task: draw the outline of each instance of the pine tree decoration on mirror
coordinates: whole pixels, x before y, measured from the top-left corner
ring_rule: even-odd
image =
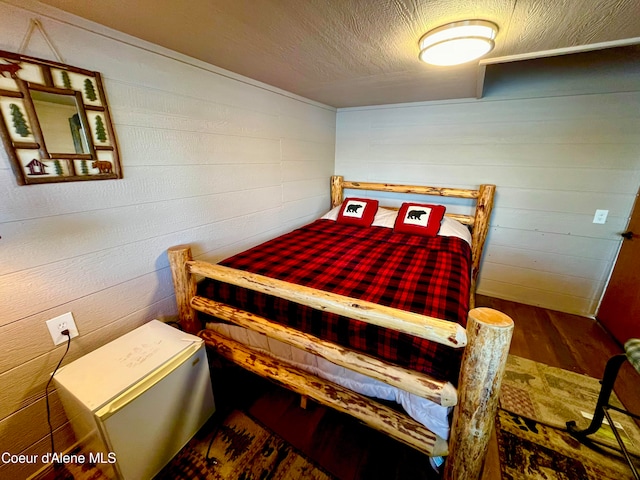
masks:
[[[29,136],[31,132],[29,130],[25,118],[18,105],[12,103],[10,106],[11,114],[15,131],[19,135],[23,137]]]
[[[106,142],[107,138],[104,124],[100,115],[96,115],[96,135],[97,139],[101,142]]]

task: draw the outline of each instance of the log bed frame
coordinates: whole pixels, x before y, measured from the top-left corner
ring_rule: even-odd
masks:
[[[469,315],[466,329],[455,323],[371,303],[193,259],[190,248],[184,245],[173,247],[168,250],[181,326],[186,331],[199,335],[223,357],[306,397],[355,417],[364,423],[430,456],[448,456],[444,472],[444,479],[478,479],[481,474],[498,404],[498,396],[508,354],[514,323],[506,314],[487,308],[474,308],[475,288],[495,191],[495,185],[481,185],[478,190],[343,181],[340,175],[331,178],[331,207],[342,204],[345,189],[353,189],[456,197],[476,200],[475,215],[447,214],[472,228],[472,271]],[[276,296],[308,306],[411,334],[455,348],[465,347],[457,390],[450,384],[351,350],[196,294],[196,279],[198,275]],[[345,388],[283,363],[203,327],[196,316],[199,311],[253,330],[325,358],[332,362],[446,406],[455,406],[449,441],[442,439],[405,414]]]

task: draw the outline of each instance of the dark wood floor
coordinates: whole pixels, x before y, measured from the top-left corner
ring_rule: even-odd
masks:
[[[318,405],[310,401],[306,410],[300,409],[298,396],[236,368],[214,369],[215,396],[221,411],[235,407],[247,408],[254,416],[322,466],[342,480],[410,479],[415,480],[437,478],[422,455],[362,425],[350,417]],[[506,313],[514,319],[515,327],[510,353],[549,365],[600,378],[607,360],[613,355],[622,352],[621,347],[593,320],[581,317],[487,297],[479,296],[476,305],[491,307]],[[622,369],[616,385],[616,392],[623,403],[631,410],[640,411],[640,384],[636,373],[628,363]],[[497,444],[493,437],[485,466],[483,480],[500,479]]]
[[[622,347],[594,320],[582,317],[478,295],[477,302],[478,306],[490,307],[508,314],[514,320],[515,326],[510,353],[555,367],[598,378],[602,377],[606,361],[612,356],[623,352]],[[629,408],[635,411],[640,411],[640,378],[630,364],[626,363],[621,370],[615,390],[623,403]]]

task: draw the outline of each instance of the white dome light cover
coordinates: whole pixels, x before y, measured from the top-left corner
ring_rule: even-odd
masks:
[[[491,51],[494,46],[494,42],[498,29],[497,25],[491,22],[482,20],[467,20],[444,25],[426,33],[419,41],[420,53],[419,58],[426,63],[441,66],[459,65],[481,57]]]

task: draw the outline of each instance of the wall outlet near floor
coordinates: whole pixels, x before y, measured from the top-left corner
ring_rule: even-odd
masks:
[[[62,333],[65,330],[69,330],[69,335],[73,338],[79,335],[72,313],[69,312],[49,320],[46,323],[53,341],[56,346],[67,341],[67,336]]]
[[[609,211],[607,210],[596,210],[593,220],[594,225],[595,224],[605,224]]]

